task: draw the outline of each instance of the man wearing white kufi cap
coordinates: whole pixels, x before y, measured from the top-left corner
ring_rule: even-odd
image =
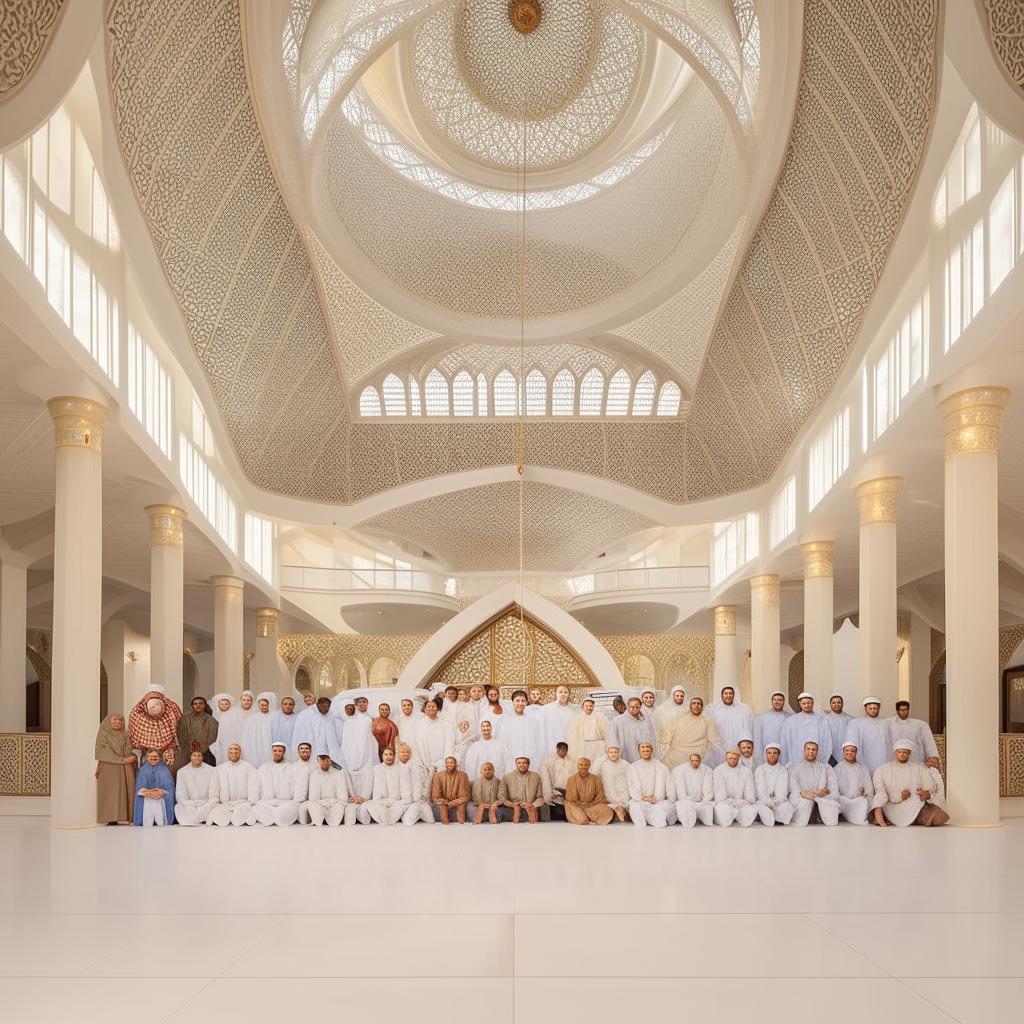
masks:
[[[739,763],[740,755],[738,749],[732,747],[725,752],[725,763],[718,765],[713,772],[715,799],[714,820],[719,827],[730,827],[734,821],[742,827],[749,827],[758,815],[755,807],[756,795],[753,776],[749,769]]]
[[[872,774],[882,765],[890,760],[893,740],[889,723],[880,717],[881,700],[876,696],[867,696],[863,700],[865,715],[851,719],[844,742],[856,744],[859,759]]]
[[[842,760],[842,748],[852,717],[844,709],[844,699],[840,693],[831,693],[829,700],[829,709],[824,716],[832,737],[832,745],[828,753],[830,763],[837,764]]]
[[[887,720],[890,728],[893,741],[907,739],[915,745],[911,753],[911,760],[915,762],[927,762],[929,758],[938,759],[938,750],[931,730],[926,722],[910,717],[910,702],[906,700],[898,700],[895,705],[896,714]]]
[[[769,826],[777,824],[787,825],[792,820],[794,809],[789,800],[789,770],[780,762],[781,752],[781,745],[777,743],[769,743],[765,749],[765,763],[758,765],[754,773],[754,778],[756,801],[755,807],[762,824]]]
[[[715,724],[720,740],[721,748],[712,748],[704,757],[710,768],[722,762],[721,750],[738,747],[740,740],[753,737],[754,716],[749,707],[736,699],[735,687],[725,685],[720,692],[720,700],[709,705],[704,711]]]
[[[232,743],[226,750],[226,760],[215,768],[217,774],[215,803],[208,813],[207,824],[221,826],[241,826],[251,824],[252,805],[260,796],[260,787],[257,769],[241,758],[242,751],[239,743]]]
[[[308,799],[302,802],[300,810],[301,816],[304,821],[315,826],[327,825],[334,827],[344,824],[354,824],[356,819],[357,805],[349,802],[345,772],[332,766],[330,755],[325,751],[317,756],[317,768],[308,776]]]
[[[756,716],[754,722],[753,740],[757,751],[764,751],[769,743],[778,744],[780,748],[780,758],[783,729],[787,720],[793,713],[786,704],[787,696],[780,689],[770,694],[770,708]]]
[[[286,747],[283,742],[277,742],[272,745],[270,761],[260,766],[258,770],[260,796],[253,808],[253,819],[263,826],[279,825],[284,826],[293,824],[298,820],[299,810],[299,802],[296,798],[296,775],[291,764],[285,760]]]
[[[839,801],[841,814],[851,824],[866,825],[869,812],[874,794],[874,789],[870,773],[864,765],[858,762],[856,744],[846,742],[841,749],[841,759],[835,768],[835,772],[839,789]]]
[[[790,786],[789,802],[794,806],[794,812],[791,824],[795,826],[806,826],[810,821],[812,814],[816,808],[822,824],[829,826],[837,826],[840,810],[837,782],[834,769],[823,759],[818,757],[818,746],[810,740],[804,744],[802,760],[789,766]]]
[[[798,696],[799,711],[788,718],[782,732],[782,762],[788,766],[804,761],[806,743],[814,742],[819,758],[826,765],[832,748],[832,736],[825,717],[814,710],[814,695],[805,691]]]
[[[894,760],[877,768],[872,779],[875,792],[872,805],[874,823],[880,826],[895,825],[901,827],[918,824],[928,827],[941,826],[949,820],[949,815],[933,801],[935,783],[929,767],[910,761],[914,743],[901,739],[893,745]]]
[[[629,816],[636,827],[663,827],[676,823],[675,801],[676,796],[669,772],[665,765],[653,758],[654,745],[646,740],[638,743],[638,757],[627,768],[627,782],[629,793]]]
[[[713,816],[715,801],[713,773],[711,769],[703,764],[699,753],[690,753],[687,761],[675,767],[670,774],[676,794],[676,810],[679,823],[686,828],[694,827],[698,820],[707,827],[713,825]]]

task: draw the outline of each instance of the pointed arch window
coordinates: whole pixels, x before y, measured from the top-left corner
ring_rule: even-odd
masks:
[[[556,416],[570,416],[574,413],[575,401],[575,379],[571,371],[563,368],[555,377],[552,390],[552,414]]]
[[[487,379],[483,373],[477,375],[477,415],[481,417],[485,417],[489,415],[489,387]]]
[[[625,369],[619,369],[612,378],[609,386],[605,412],[609,416],[624,416],[628,414],[629,408],[629,396],[631,380]]]
[[[462,370],[455,376],[452,387],[453,409],[454,415],[458,417],[469,417],[473,415],[474,409],[473,379],[467,371]]]
[[[599,416],[602,411],[605,381],[603,373],[596,367],[592,367],[584,376],[581,384],[580,395],[580,416]]]
[[[427,416],[450,416],[448,381],[439,371],[435,369],[430,372],[425,381],[424,392]]]
[[[533,369],[526,377],[526,412],[528,416],[545,416],[547,409],[547,380],[539,369]]]
[[[381,416],[381,404],[379,395],[375,387],[369,386],[362,391],[360,398],[360,415],[366,417],[377,417]]]
[[[667,381],[662,386],[658,399],[657,416],[678,416],[681,400],[681,393],[679,387],[672,381]]]
[[[515,416],[517,412],[517,385],[514,376],[507,370],[503,370],[494,378],[494,416]]]
[[[648,416],[652,413],[656,386],[656,381],[653,372],[647,371],[639,379],[634,390],[632,408],[632,416]]]
[[[382,387],[385,413],[389,416],[407,416],[406,397],[404,387],[399,377],[391,372],[384,380]]]
[[[420,389],[418,380],[414,377],[410,376],[409,381],[410,409],[411,416],[419,416],[422,414]]]

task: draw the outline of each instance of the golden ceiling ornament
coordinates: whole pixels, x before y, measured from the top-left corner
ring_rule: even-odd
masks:
[[[527,35],[533,32],[540,24],[542,11],[540,0],[511,0],[508,7],[508,17],[514,28],[523,35]]]

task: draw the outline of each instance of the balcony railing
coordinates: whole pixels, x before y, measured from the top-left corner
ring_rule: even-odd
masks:
[[[367,569],[329,568],[294,565],[282,565],[280,571],[280,584],[282,589],[341,592],[388,591],[414,592],[447,596],[454,598],[458,596],[458,583],[454,578],[426,571],[407,569]]]
[[[705,566],[670,566],[666,567],[631,568],[600,571],[575,577],[571,581],[573,595],[578,597],[597,593],[611,593],[619,591],[646,591],[653,590],[676,591],[688,591],[707,590],[709,586],[709,569]]]

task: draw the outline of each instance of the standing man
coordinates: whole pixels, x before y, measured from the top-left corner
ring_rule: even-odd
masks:
[[[738,748],[739,740],[753,737],[754,715],[747,705],[735,700],[735,689],[731,686],[726,686],[721,689],[719,702],[712,703],[707,709],[707,714],[714,722],[723,748]],[[718,750],[712,750],[704,757],[710,768],[721,763],[721,756]]]
[[[474,824],[482,824],[485,818],[492,824],[497,824],[497,814],[500,807],[499,797],[500,789],[500,780],[495,774],[494,766],[488,761],[484,761],[480,766],[480,775],[471,782],[471,798],[468,808],[467,814]]]
[[[669,773],[665,765],[653,758],[654,743],[645,741],[639,744],[638,759],[629,765],[627,776],[630,800],[629,813],[631,821],[638,827],[663,827],[676,822],[675,793]]]
[[[679,823],[686,828],[693,828],[698,820],[706,826],[712,826],[715,800],[713,775],[712,770],[702,763],[700,753],[691,753],[687,763],[679,765],[671,772],[672,783],[676,793],[676,812]]]
[[[409,744],[411,748],[415,749],[416,733],[418,723],[423,717],[422,712],[417,710],[411,698],[405,697],[400,700],[400,712],[396,724],[398,728],[398,736],[400,741]],[[437,709],[435,703],[435,714]]]
[[[715,798],[714,820],[719,827],[730,827],[735,820],[741,827],[749,827],[757,815],[756,804],[756,795],[753,777],[749,770],[739,763],[739,750],[731,747],[725,754],[725,762],[714,769],[713,774]]]
[[[193,748],[190,757],[190,763],[179,769],[176,780],[174,816],[180,826],[193,826],[207,823],[207,818],[216,801],[216,769],[204,761],[202,751]]]
[[[560,685],[556,688],[555,701],[543,706],[536,716],[540,724],[542,748],[547,758],[559,743],[566,742],[566,749],[568,750],[567,740],[571,723],[579,715],[579,708],[570,703],[570,689],[564,685]]]
[[[291,696],[282,697],[280,709],[273,713],[271,725],[271,738],[273,742],[285,742],[287,751],[286,759],[292,763],[297,759],[294,744],[294,730],[298,717],[295,713],[295,699]]]
[[[689,713],[673,720],[668,727],[664,762],[671,770],[688,762],[691,754],[697,753],[710,771],[712,766],[705,761],[708,751],[719,748],[720,738],[714,722],[709,715],[704,714],[704,702],[700,696],[691,697]]]
[[[910,760],[915,763],[925,763],[930,758],[938,759],[938,751],[932,731],[926,722],[910,717],[910,701],[900,700],[895,703],[896,715],[888,719],[892,741],[907,740],[913,744]]]
[[[402,823],[409,826],[418,823],[434,824],[434,818],[431,804],[433,768],[421,762],[413,756],[413,749],[408,743],[400,742],[398,749],[399,768],[408,776],[412,801],[402,817]]]
[[[587,697],[581,704],[581,713],[572,718],[569,723],[567,737],[569,749],[569,756],[575,762],[584,756],[593,764],[605,755],[605,742],[610,720],[602,713],[595,711],[595,701]]]
[[[285,746],[282,741],[272,745],[270,761],[261,765],[258,771],[260,795],[253,809],[253,819],[263,826],[287,826],[297,822],[299,813],[299,804],[295,797],[295,773],[293,767],[285,761]]]
[[[605,759],[602,761],[599,772],[606,798],[613,812],[620,822],[625,822],[630,800],[628,771],[629,763],[621,759],[619,747],[614,745],[607,748]]]
[[[378,747],[378,758],[383,759],[383,751],[389,747],[393,749],[399,734],[398,726],[391,718],[391,711],[389,703],[380,703],[378,710],[378,716],[372,720],[371,730]]]
[[[260,797],[260,785],[257,770],[251,765],[241,760],[241,746],[233,742],[227,749],[227,761],[217,766],[216,802],[208,815],[207,824],[219,826],[241,826],[251,824],[250,818],[253,804]]]
[[[770,695],[770,709],[755,716],[753,738],[756,750],[764,751],[769,743],[779,744],[781,750],[783,728],[787,719],[793,713],[786,705],[786,695],[778,689]]]
[[[790,802],[794,808],[792,825],[803,827],[811,821],[812,813],[816,811],[821,823],[827,826],[837,826],[840,809],[838,786],[834,769],[819,757],[818,744],[808,740],[803,746],[803,760],[789,766],[790,786]]]
[[[372,732],[372,719],[365,710],[368,705],[366,698],[356,698],[355,703],[356,714],[345,721],[341,742],[341,763],[347,774],[346,781],[351,798],[360,797],[364,801],[370,798],[373,785],[373,769],[379,760],[376,741]],[[346,707],[351,705],[352,701],[346,700]],[[361,704],[364,710],[360,711]]]
[[[798,697],[799,712],[789,717],[783,729],[783,738],[781,742],[783,749],[782,762],[788,765],[802,761],[804,756],[805,744],[812,741],[823,762],[827,764],[832,747],[832,735],[824,716],[815,712],[814,707],[815,702],[813,694],[804,691]]]
[[[297,752],[300,745],[308,744],[311,750],[327,750],[335,764],[342,764],[341,740],[344,729],[348,727],[336,716],[331,714],[331,699],[321,695],[311,710],[300,716],[293,731],[293,741]]]
[[[845,741],[853,717],[844,711],[844,700],[841,694],[833,693],[830,697],[830,710],[825,716],[826,723],[828,724],[833,744],[829,750],[829,763],[834,766],[842,760],[842,746]]]
[[[917,824],[927,827],[943,826],[949,819],[949,815],[934,802],[935,782],[930,769],[924,764],[911,762],[913,748],[910,741],[900,740],[894,744],[894,760],[877,769],[872,779],[875,792],[872,804],[873,820],[876,825],[904,827]]]
[[[787,768],[780,763],[781,745],[771,742],[765,750],[765,763],[756,767],[754,774],[754,781],[756,801],[755,809],[762,823],[768,827],[777,824],[788,825],[792,820],[794,809],[789,800],[789,777]]]
[[[565,813],[567,822],[579,825],[607,825],[613,818],[613,811],[606,802],[600,778],[590,773],[590,760],[583,756],[577,763],[577,771],[567,779]]]
[[[627,702],[626,713],[618,716],[611,721],[606,738],[606,749],[611,746],[618,746],[622,760],[632,763],[639,759],[638,749],[641,743],[648,743],[653,749],[657,741],[654,730],[653,720],[642,712],[642,701],[632,696]]]
[[[182,716],[178,721],[176,728],[178,748],[179,767],[188,764],[194,751],[199,751],[203,762],[212,767],[216,762],[211,749],[218,736],[219,724],[215,717],[207,712],[206,700],[202,697],[194,697],[190,703],[190,711]]]
[[[373,768],[373,782],[371,799],[360,808],[364,825],[370,819],[381,825],[393,825],[398,823],[412,803],[411,777],[408,772],[403,772],[400,765],[396,763],[395,750],[389,746],[382,751],[382,762]]]
[[[889,722],[880,717],[881,703],[879,697],[869,696],[863,699],[865,715],[851,720],[844,742],[852,743],[857,747],[859,759],[872,775],[882,765],[889,761],[893,745],[892,730]]]
[[[540,775],[542,783],[542,790],[551,821],[565,821],[565,790],[569,777],[576,772],[573,763],[568,756],[568,743],[561,741],[555,746],[555,754],[545,759],[541,766]]]
[[[532,825],[538,822],[540,809],[545,805],[539,774],[530,770],[529,758],[522,756],[516,758],[514,770],[502,778],[499,790],[499,801],[501,805],[501,820],[519,823],[524,815]]]
[[[540,724],[535,714],[528,714],[527,695],[523,689],[517,689],[512,696],[513,713],[506,716],[501,728],[501,741],[513,759],[524,757],[528,758],[531,764],[540,765],[545,755],[543,748],[543,737]]]
[[[464,768],[470,779],[474,780],[480,776],[483,763],[490,762],[498,779],[513,768],[514,762],[507,748],[501,741],[494,738],[492,722],[486,717],[480,721],[480,738],[470,745],[465,755]]]
[[[413,749],[416,758],[429,768],[443,772],[446,758],[455,756],[455,735],[453,726],[441,719],[436,704],[428,700],[425,704],[423,718],[417,724]]]
[[[671,724],[675,719],[687,713],[688,709],[685,702],[685,688],[677,683],[670,691],[669,699],[661,704],[654,712],[654,721],[657,740],[656,757],[660,760],[664,761],[668,745],[668,731]]]
[[[449,756],[444,759],[444,771],[435,774],[433,779],[431,800],[438,813],[438,820],[445,825],[450,824],[450,818],[453,814],[458,823],[462,824],[466,823],[466,808],[470,795],[469,781],[466,773],[458,770],[456,757]]]
[[[849,822],[856,825],[866,825],[874,794],[874,789],[871,776],[866,767],[857,761],[857,748],[853,743],[846,743],[841,749],[842,758],[835,768],[835,773],[838,786],[838,800],[842,816]]]
[[[529,701],[524,713],[531,717],[541,711],[544,707],[542,693],[539,687],[533,686],[529,692]]]

